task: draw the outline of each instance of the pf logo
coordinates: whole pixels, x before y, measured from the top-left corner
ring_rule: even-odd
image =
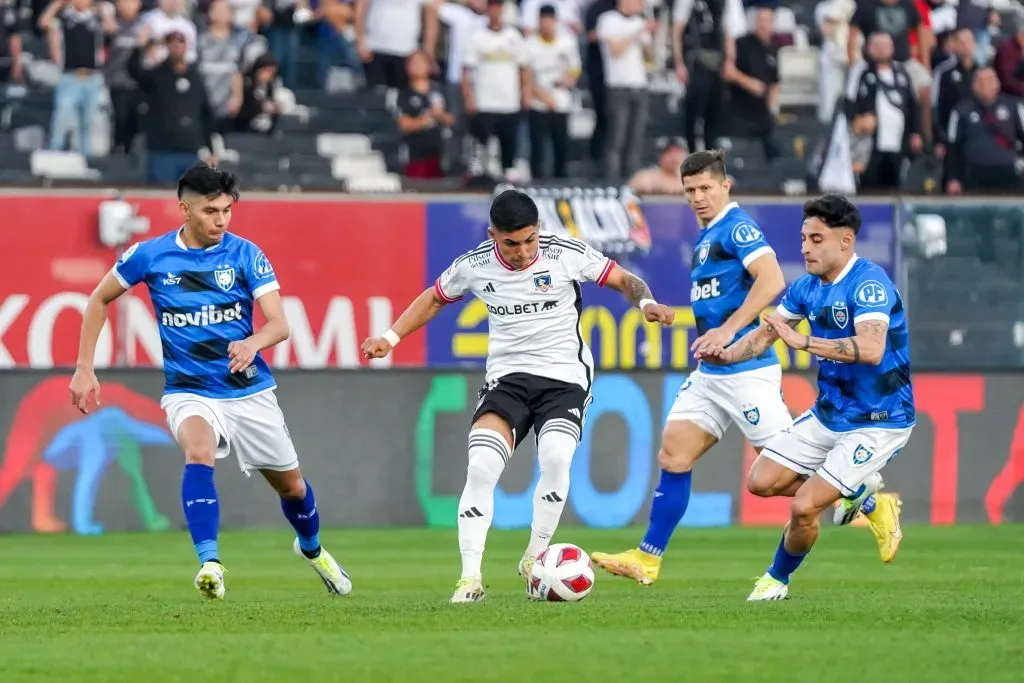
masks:
[[[877,307],[888,304],[886,288],[880,282],[872,280],[863,283],[856,289],[855,298],[858,303],[867,306]]]

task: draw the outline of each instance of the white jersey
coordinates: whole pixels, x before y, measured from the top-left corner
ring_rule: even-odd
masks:
[[[519,271],[502,258],[491,239],[455,260],[435,283],[435,294],[446,303],[457,301],[468,291],[484,302],[488,310],[489,335],[486,379],[488,383],[508,374],[520,372],[578,385],[590,392],[593,376],[593,358],[590,350],[583,341],[580,329],[582,302],[580,282],[594,282],[603,286],[616,263],[579,240],[541,232],[537,257],[532,264]]]

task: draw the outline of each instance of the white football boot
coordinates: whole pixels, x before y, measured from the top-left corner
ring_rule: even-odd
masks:
[[[484,600],[486,594],[483,586],[481,577],[467,577],[459,580],[454,593],[449,602],[453,604],[458,603],[466,603],[479,602]]]
[[[225,588],[223,576],[226,569],[219,562],[207,561],[201,567],[195,578],[194,583],[197,590],[205,597],[212,600],[223,599],[225,594]]]
[[[756,582],[753,590],[748,597],[746,601],[766,601],[781,600],[785,599],[788,593],[788,585],[779,581],[766,572]]]
[[[308,562],[324,583],[329,593],[342,596],[350,594],[352,590],[352,581],[341,565],[321,545],[320,554],[315,558],[308,558],[301,549],[298,538],[293,542],[293,551],[300,557]]]
[[[864,483],[864,487],[859,496],[853,499],[841,498],[838,505],[834,508],[833,523],[837,525],[849,525],[861,510],[863,504],[868,498],[884,488],[884,482],[880,473],[876,472],[868,476]]]

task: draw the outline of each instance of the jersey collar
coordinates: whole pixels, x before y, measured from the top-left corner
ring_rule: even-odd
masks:
[[[737,202],[731,202],[725,206],[721,212],[710,221],[703,229],[709,229],[719,222],[732,210],[739,207]]]
[[[850,271],[855,263],[859,258],[855,252],[854,254],[843,269],[836,278],[831,284],[834,285],[840,282]]]
[[[512,271],[516,271],[517,269],[503,258],[497,247],[497,243],[495,241],[493,248],[495,258],[499,264],[507,270]],[[526,266],[522,269],[524,270],[528,269],[538,261],[540,257],[541,250],[538,248],[535,258]]]
[[[189,249],[182,239],[182,233],[185,226],[181,226],[176,233],[175,242],[178,247],[185,251],[199,251]],[[223,245],[223,239],[222,242],[218,243],[204,249],[203,251],[212,251]]]

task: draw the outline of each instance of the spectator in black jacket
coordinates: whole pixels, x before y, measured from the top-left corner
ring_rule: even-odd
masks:
[[[205,147],[210,155],[204,160],[212,166],[216,161],[212,154],[211,134],[213,130],[213,118],[202,76],[195,64],[187,63],[186,35],[174,30],[165,36],[163,42],[167,49],[167,58],[151,68],[143,68],[143,53],[157,46],[149,30],[144,28],[140,36],[140,45],[129,60],[128,71],[138,83],[148,109],[145,122],[148,156],[147,178],[150,183],[159,184],[173,183],[189,168],[195,164],[199,150]]]
[[[973,78],[973,97],[961,104],[951,116],[947,133],[948,149],[946,160],[946,189],[949,194],[959,194],[964,191],[1021,191],[1024,187],[1018,168],[1018,151],[1024,143],[1024,106],[1018,99],[1000,92],[1000,84],[994,69],[985,67],[978,70]]]
[[[933,87],[935,114],[933,118],[934,124],[934,138],[936,142],[936,153],[941,159],[946,153],[946,134],[949,124],[950,117],[956,107],[964,100],[971,97],[973,77],[978,67],[975,61],[976,41],[973,32],[967,28],[961,28],[956,31],[951,41],[954,56],[941,63],[935,70]]]
[[[243,88],[243,102],[235,120],[236,130],[268,134],[274,131],[279,115],[279,108],[274,98],[278,83],[278,64],[273,54],[264,52],[254,63],[249,73],[245,76]]]

